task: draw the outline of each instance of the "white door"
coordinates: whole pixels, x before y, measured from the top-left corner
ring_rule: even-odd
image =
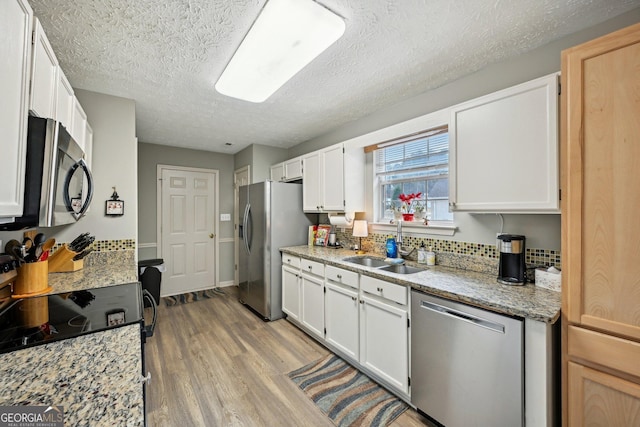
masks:
[[[165,296],[211,288],[217,286],[216,264],[217,260],[215,239],[217,210],[217,171],[167,166],[159,166],[161,178],[161,254],[167,271],[163,275],[161,295]]]
[[[238,212],[239,208],[239,186],[250,185],[250,166],[248,165],[239,169],[234,172],[234,230],[234,277],[235,285],[239,286],[238,266],[240,242],[238,233],[239,223],[238,224],[239,218]]]

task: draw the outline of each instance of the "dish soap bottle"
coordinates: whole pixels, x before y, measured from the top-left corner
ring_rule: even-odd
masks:
[[[421,242],[421,244],[418,250],[418,263],[421,264],[426,264],[427,262],[427,255],[426,248],[424,242]]]
[[[388,235],[386,243],[386,257],[389,258],[396,258],[397,256],[397,246],[395,238],[391,235]]]
[[[429,250],[426,254],[426,257],[427,265],[431,266],[435,266],[436,262],[436,257],[435,252],[433,252],[432,248],[430,245]]]

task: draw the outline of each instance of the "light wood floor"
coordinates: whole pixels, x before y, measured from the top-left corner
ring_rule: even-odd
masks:
[[[237,301],[237,287],[227,287],[225,296],[170,307],[160,304],[155,335],[148,339],[145,347],[147,371],[151,372],[152,381],[147,387],[147,413],[149,426],[325,426],[330,427],[334,425],[287,376],[288,372],[303,366],[327,354],[327,350],[287,321],[264,322]],[[410,408],[391,425],[395,427],[427,425],[427,421]]]

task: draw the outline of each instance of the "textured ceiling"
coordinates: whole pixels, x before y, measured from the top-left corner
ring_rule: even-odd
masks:
[[[437,87],[478,70],[489,64],[512,57],[637,7],[639,0],[318,0],[346,20],[346,31],[344,36],[264,103],[256,104],[225,97],[214,90],[214,84],[266,1],[264,0],[29,0],[36,15],[40,20],[72,87],[135,99],[137,138],[143,142],[229,153],[234,153],[253,143],[288,148],[414,95]]]

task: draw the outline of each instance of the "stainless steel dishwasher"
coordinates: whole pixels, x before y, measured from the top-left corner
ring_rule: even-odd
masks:
[[[412,291],[411,364],[411,390],[412,402],[421,413],[448,427],[467,426],[500,426],[511,427],[524,425],[524,414],[523,321],[443,299]]]

